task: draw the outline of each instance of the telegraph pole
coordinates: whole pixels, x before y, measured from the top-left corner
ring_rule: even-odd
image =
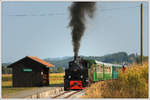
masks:
[[[141,59],[141,64],[142,66],[143,56],[143,4],[141,2],[141,54],[140,61]]]

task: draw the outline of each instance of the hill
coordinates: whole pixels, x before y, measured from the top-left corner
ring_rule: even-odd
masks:
[[[64,69],[68,67],[68,62],[73,60],[73,57],[62,57],[60,58],[49,58],[43,59],[48,62],[49,62],[54,65],[55,65],[55,68],[61,67],[60,66],[64,68]]]
[[[85,59],[89,59],[96,60],[108,63],[121,64],[128,64],[132,63],[136,61],[136,57],[135,54],[129,54],[129,55],[125,52],[119,52],[115,53],[102,56],[80,56]],[[66,68],[68,67],[68,62],[73,60],[73,56],[68,56],[66,57],[62,57],[52,58],[48,58],[44,59],[44,60],[53,64],[57,67],[54,68],[57,68],[61,66],[61,67]],[[5,67],[9,65],[10,64],[12,63],[3,63],[2,66],[6,66]]]
[[[96,60],[108,63],[121,64],[128,64],[132,63],[136,61],[136,57],[135,54],[131,54],[129,55],[125,52],[117,52],[119,53],[115,53],[106,55],[99,57],[101,56],[80,56],[85,59],[89,59]],[[51,58],[44,59],[44,60],[53,64],[57,67],[56,68],[60,66],[64,67],[62,68],[67,68],[68,66],[68,62],[73,60],[73,57],[63,57],[58,59],[54,58],[53,59]]]

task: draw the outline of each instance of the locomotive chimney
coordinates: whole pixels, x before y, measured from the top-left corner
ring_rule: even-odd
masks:
[[[74,55],[74,61],[78,60],[77,59],[77,55]]]

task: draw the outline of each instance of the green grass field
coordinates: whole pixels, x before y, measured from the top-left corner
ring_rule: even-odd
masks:
[[[12,75],[10,74],[3,74],[2,77],[2,97],[6,97],[4,96],[11,93],[16,93],[17,92],[31,89],[35,89],[39,87],[20,87],[18,88],[14,87],[16,88],[12,87]],[[64,73],[52,73],[50,74],[49,75],[49,82],[50,86],[52,84],[63,84],[64,83],[64,79],[63,76],[64,78]]]

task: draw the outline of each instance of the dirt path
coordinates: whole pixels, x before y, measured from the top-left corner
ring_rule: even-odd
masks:
[[[80,91],[82,90],[74,91],[64,91],[63,84],[58,84],[60,85],[53,85],[46,87],[41,87],[34,89],[30,90],[26,90],[14,93],[8,94],[9,95],[4,95],[3,98],[14,98],[12,99],[17,98],[45,98],[49,99],[50,97],[50,99],[61,98],[65,99],[68,98],[80,98],[85,93],[84,90]]]
[[[7,94],[9,95],[4,95],[3,98],[33,98],[32,94],[33,95],[37,95],[37,97],[34,96],[34,98],[40,98],[41,94],[40,96],[40,93],[43,93],[47,91],[53,91],[50,93],[54,93],[58,92],[63,91],[63,87],[38,87],[40,88],[30,90],[26,90],[15,93]]]

